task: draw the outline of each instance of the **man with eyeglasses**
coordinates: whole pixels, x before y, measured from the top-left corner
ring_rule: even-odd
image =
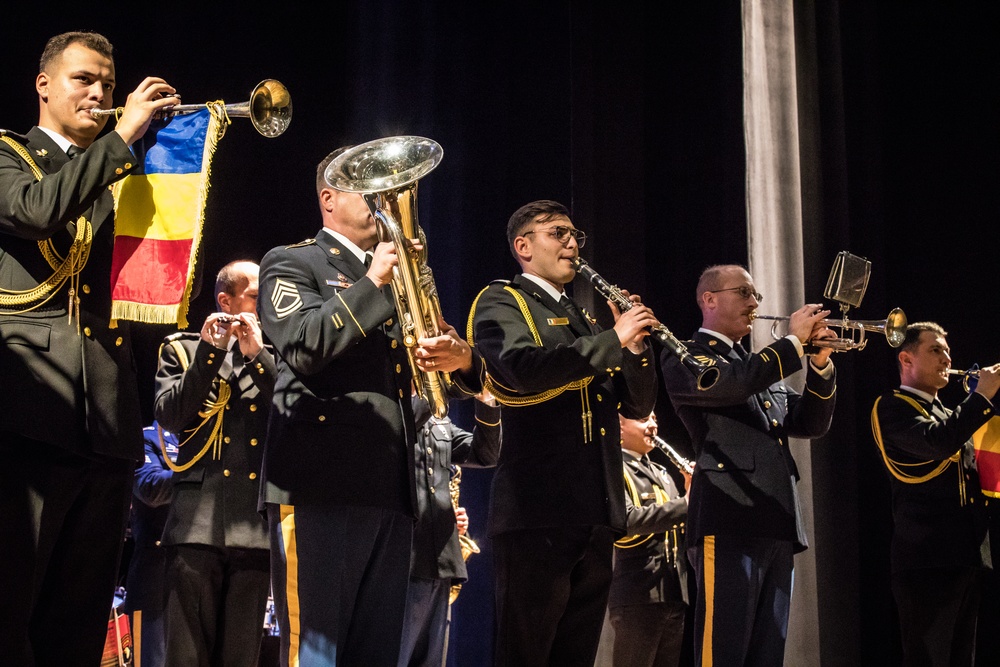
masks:
[[[835,336],[821,321],[830,313],[819,304],[806,304],[790,315],[787,336],[752,354],[739,343],[751,330],[755,311],[763,299],[746,269],[736,264],[707,267],[699,279],[696,293],[703,324],[686,346],[694,356],[720,369],[718,382],[701,391],[693,375],[665,350],[660,359],[665,386],[676,412],[691,437],[697,460],[690,490],[687,532],[688,556],[696,574],[698,594],[694,613],[694,647],[697,665],[782,665],[791,595],[793,556],[808,546],[796,491],[798,472],[789,447],[789,438],[817,438],[828,432],[835,405],[835,371],[830,358],[832,348],[817,347],[806,363],[805,391],[800,394],[785,384],[784,379],[803,370],[804,345]]]
[[[522,272],[510,281],[494,281],[480,293],[470,315],[470,343],[480,351],[488,370],[487,388],[501,405],[502,439],[498,466],[493,479],[488,530],[493,546],[497,628],[494,661],[498,665],[594,664],[612,578],[614,540],[624,534],[626,523],[618,409],[628,418],[645,418],[655,406],[656,386],[654,359],[645,339],[656,320],[651,310],[633,297],[634,306],[623,314],[613,308],[615,327],[605,331],[577,307],[564,291],[575,276],[574,260],[587,237],[574,227],[566,207],[548,199],[521,206],[511,217],[506,230],[510,249]]]

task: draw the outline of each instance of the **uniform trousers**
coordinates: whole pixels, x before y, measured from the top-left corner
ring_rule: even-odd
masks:
[[[688,549],[689,560],[695,570],[698,590],[694,618],[694,641],[695,665],[744,665],[782,667],[791,597],[793,564],[793,542],[761,538],[741,538],[726,536],[705,536],[700,544]]]
[[[196,543],[166,546],[167,568],[165,578],[166,599],[165,616],[166,667],[238,667],[256,665],[263,634],[263,623],[269,595],[269,551],[264,549],[220,548]]]
[[[671,601],[617,606],[609,609],[609,617],[614,633],[612,664],[616,667],[678,667],[683,643],[687,605],[681,601]]]
[[[603,526],[566,526],[512,531],[493,536],[497,632],[494,660],[496,665],[527,667],[556,664],[575,665],[592,665],[596,659],[613,573],[613,553],[615,536],[611,529]]]
[[[892,576],[892,588],[900,620],[903,662],[906,667],[971,667],[974,663],[978,611],[983,583],[983,569],[970,567],[935,567],[906,570]]]
[[[92,667],[100,662],[116,587],[131,496],[134,461],[104,457],[86,458],[48,444],[10,433],[0,432],[0,487],[5,497],[0,519],[0,584],[4,599],[0,609],[0,654],[4,663],[24,667],[53,665]]]
[[[403,635],[399,663],[399,667],[443,667],[444,657],[449,619],[448,614],[451,579],[427,579],[410,577],[403,628]]]
[[[409,574],[413,518],[402,513],[381,508],[313,505],[287,505],[267,504],[272,564],[272,589],[280,633],[280,666],[298,665],[313,667],[396,667],[399,656]]]

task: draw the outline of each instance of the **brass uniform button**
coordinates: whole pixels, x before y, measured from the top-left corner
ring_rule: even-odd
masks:
[[[92,333],[91,329],[89,327],[85,327],[83,331],[86,337],[91,337]]]
[[[123,343],[123,338],[121,337],[117,337],[115,343],[116,346],[120,347]]]
[[[769,400],[765,400],[764,405],[765,409],[769,409],[771,407],[771,403]]]
[[[252,472],[249,475],[249,479],[253,480],[257,477],[256,473]]]
[[[318,417],[318,421],[323,422],[326,420],[326,416],[325,415],[321,415]]]
[[[227,469],[223,471],[224,476],[227,477],[231,476],[231,471]]]
[[[85,284],[83,285],[82,285],[81,289],[84,294],[90,294],[90,289],[89,285]]]
[[[225,436],[224,439],[224,443],[228,444],[231,442],[231,438],[229,436]]]
[[[258,444],[258,440],[255,438],[251,438],[249,442],[250,445],[253,446],[257,446]]]
[[[251,412],[255,412],[257,411],[257,407],[256,404],[252,404],[248,407]]]
[[[396,349],[398,345],[398,344],[397,340],[393,339],[391,341],[391,347],[392,349]]]

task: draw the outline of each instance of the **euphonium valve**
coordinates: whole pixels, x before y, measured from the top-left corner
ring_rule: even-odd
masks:
[[[651,335],[662,344],[679,359],[682,364],[697,378],[697,389],[704,390],[710,388],[720,378],[720,371],[715,366],[703,363],[693,356],[684,344],[674,336],[666,326],[661,323],[651,329]],[[577,257],[574,261],[574,266],[579,274],[591,282],[597,292],[613,303],[622,312],[629,310],[635,305],[617,286],[611,284],[602,277],[581,258]]]
[[[393,242],[399,259],[391,283],[404,343],[418,394],[428,402],[434,415],[443,419],[448,413],[448,392],[451,382],[449,373],[420,370],[415,362],[414,353],[418,338],[439,336],[443,333],[439,324],[443,315],[431,270],[426,261],[427,248],[424,233],[417,221],[417,181],[438,166],[444,152],[438,143],[426,138],[410,136],[398,136],[371,141],[346,150],[331,161],[324,174],[328,184],[336,190],[362,194],[376,220],[380,241]],[[424,248],[420,253],[415,250],[409,239],[419,239]]]

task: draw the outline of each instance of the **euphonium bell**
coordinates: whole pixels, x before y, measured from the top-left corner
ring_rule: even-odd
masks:
[[[426,262],[427,248],[424,233],[417,221],[417,181],[438,166],[444,151],[438,143],[426,138],[411,136],[397,136],[372,141],[348,149],[332,160],[324,174],[327,183],[336,190],[362,194],[377,222],[379,240],[393,243],[399,259],[391,283],[403,337],[417,391],[429,404],[434,415],[443,419],[448,413],[448,390],[451,385],[450,373],[421,371],[416,364],[413,354],[418,338],[439,336],[443,333],[439,324],[442,316],[440,304],[432,273]],[[424,249],[419,252],[414,249],[409,239],[419,239]]]

